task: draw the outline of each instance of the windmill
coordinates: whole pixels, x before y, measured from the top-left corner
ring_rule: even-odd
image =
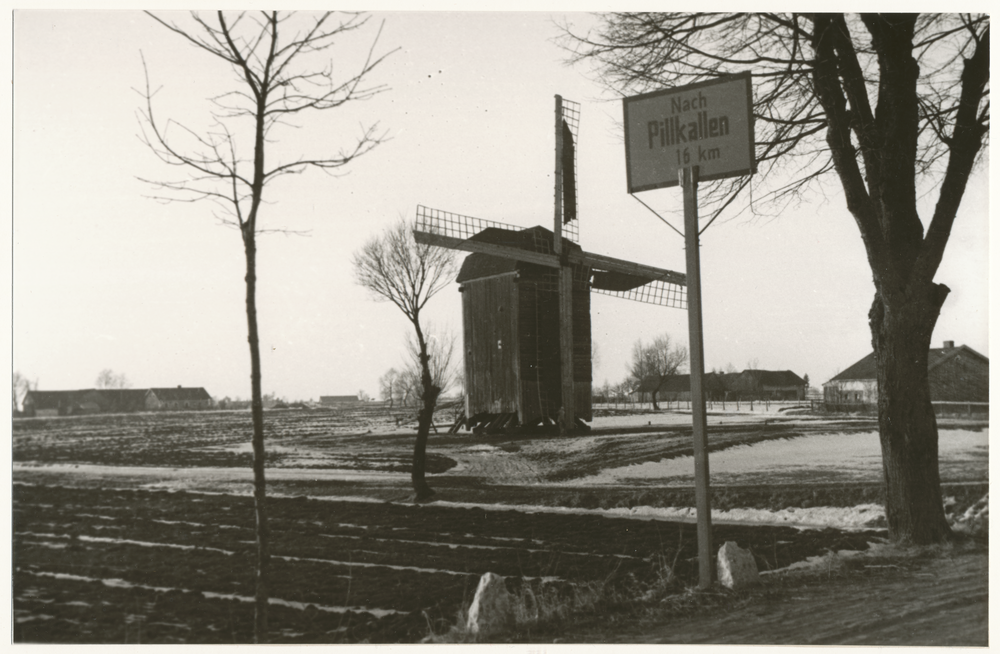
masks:
[[[686,279],[684,274],[583,251],[575,241],[579,240],[576,177],[576,146],[579,124],[579,104],[556,96],[555,206],[551,231],[539,226],[526,229],[506,224],[419,206],[413,235],[417,242],[469,252],[458,275],[462,299],[466,397],[464,415],[451,429],[456,432],[460,426],[490,432],[517,426],[557,425],[568,430],[589,428],[580,419],[591,420],[591,358],[590,291],[667,307],[686,308]]]

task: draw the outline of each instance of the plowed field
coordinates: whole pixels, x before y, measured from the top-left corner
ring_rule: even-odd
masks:
[[[513,589],[522,584],[566,589],[599,581],[634,589],[652,581],[666,560],[682,582],[693,583],[697,576],[695,525],[636,514],[629,517],[564,512],[560,507],[687,506],[692,489],[682,486],[631,485],[573,486],[574,481],[608,468],[690,455],[689,417],[653,414],[620,428],[606,422],[581,439],[431,435],[429,473],[440,502],[417,506],[407,501],[411,430],[387,413],[284,412],[267,415],[269,505],[271,539],[270,630],[273,643],[416,642],[433,630],[442,633],[471,598],[480,575],[488,571],[504,575]],[[221,412],[198,414],[149,414],[20,420],[14,422],[13,553],[14,642],[77,643],[243,643],[252,642],[255,540],[249,469],[249,415]],[[800,529],[774,525],[716,523],[713,542],[733,541],[752,551],[760,570],[772,570],[834,550],[863,550],[884,535],[875,520],[868,529]],[[823,484],[716,488],[716,506],[776,508],[823,505],[849,507],[878,499],[878,484],[829,482]],[[793,439],[808,433],[871,431],[871,421],[722,417],[711,431],[713,451],[775,439]],[[961,508],[986,492],[985,454],[972,453],[946,488]],[[950,428],[981,430],[985,425],[961,425]]]

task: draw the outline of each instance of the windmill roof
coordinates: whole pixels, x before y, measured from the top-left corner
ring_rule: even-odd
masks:
[[[876,364],[874,351],[832,378],[828,382],[851,380],[870,380],[876,378]],[[948,348],[931,348],[928,353],[928,367],[929,371],[949,360],[961,352],[965,352],[979,358],[988,363],[988,358],[965,345]]]
[[[484,229],[473,236],[470,240],[546,254],[553,254],[553,233],[544,227],[536,226],[518,231],[492,227]],[[472,253],[466,257],[455,281],[462,283],[486,277],[527,269],[538,269],[537,265],[519,261],[505,257],[480,253]],[[571,249],[581,250],[579,245],[569,242],[567,246]]]

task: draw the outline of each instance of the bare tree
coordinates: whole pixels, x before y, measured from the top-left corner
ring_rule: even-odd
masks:
[[[104,369],[99,374],[95,382],[95,388],[102,389],[125,389],[130,388],[133,386],[124,373],[116,374],[112,369]]]
[[[432,354],[421,321],[421,312],[428,301],[450,283],[455,274],[455,258],[452,250],[418,243],[414,240],[411,224],[401,219],[382,234],[369,240],[352,258],[356,282],[369,291],[376,300],[389,301],[402,311],[413,327],[416,341],[412,348],[419,363],[420,377],[421,401],[411,477],[416,500],[426,500],[435,493],[425,482],[426,447],[437,399],[443,388],[436,384],[431,364]]]
[[[398,386],[400,374],[395,368],[391,368],[379,378],[379,394],[383,401],[388,401],[390,409],[393,408],[395,396],[398,391]]]
[[[645,346],[639,338],[633,346],[631,370],[630,375],[637,385],[650,388],[653,410],[658,409],[657,394],[670,376],[676,374],[687,363],[688,355],[686,347],[673,344],[669,335],[664,334],[655,338],[651,344]]]
[[[12,415],[16,415],[23,406],[23,401],[27,393],[34,388],[37,389],[37,382],[33,388],[30,381],[21,372],[15,371],[12,374],[12,383],[11,387],[12,393]]]
[[[278,126],[295,127],[290,122],[309,113],[336,109],[350,102],[367,99],[386,89],[381,86],[365,86],[366,79],[387,55],[375,56],[376,34],[365,57],[350,70],[342,73],[334,67],[331,51],[340,39],[365,27],[368,19],[364,15],[327,13],[306,16],[274,12],[226,14],[220,11],[210,18],[192,12],[189,26],[185,27],[150,13],[153,19],[235,75],[232,86],[213,97],[212,127],[201,133],[172,121],[162,122],[154,112],[153,96],[147,71],[140,121],[143,141],[161,161],[181,171],[180,179],[153,182],[164,200],[188,202],[207,200],[222,208],[217,217],[240,231],[245,254],[246,309],[251,366],[251,396],[254,490],[257,542],[254,637],[259,644],[267,640],[269,537],[265,507],[264,432],[256,293],[257,234],[264,232],[259,219],[266,189],[280,177],[317,169],[331,173],[374,149],[383,139],[376,124],[363,129],[353,146],[331,153],[320,143],[318,153],[298,153],[277,157]]]
[[[755,211],[763,198],[781,204],[800,197],[805,189],[832,179],[839,182],[865,247],[876,290],[868,317],[877,369],[879,427],[886,492],[886,515],[892,539],[926,544],[947,539],[952,535],[943,512],[938,465],[938,433],[928,384],[928,357],[931,335],[950,288],[934,281],[971,173],[982,160],[989,134],[990,17],[985,14],[774,14],[621,13],[604,15],[601,27],[587,35],[564,31],[571,61],[593,63],[606,86],[623,95],[706,80],[741,71],[753,72],[758,175],[712,183],[703,199],[717,213],[755,186]],[[937,199],[930,216],[922,220],[916,202],[925,195]]]
[[[455,338],[453,334],[436,330],[433,325],[427,325],[424,330],[427,335],[427,347],[432,384],[438,389],[439,397],[448,391],[457,380],[458,372],[454,364]],[[407,338],[406,346],[408,358],[400,377],[400,384],[406,387],[406,394],[414,398],[419,402],[423,402],[424,390],[422,382],[422,366],[420,362],[419,347],[412,335]]]

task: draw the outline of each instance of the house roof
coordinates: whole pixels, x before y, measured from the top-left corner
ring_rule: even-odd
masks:
[[[359,402],[358,396],[354,395],[347,395],[345,396],[320,396],[320,403],[336,403]]]
[[[170,388],[152,388],[148,391],[152,393],[161,401],[167,401],[171,402],[184,401],[210,401],[211,397],[203,387],[172,387]]]
[[[109,411],[123,411],[140,410],[145,407],[145,399],[149,389],[95,389],[97,390],[87,392],[96,394],[97,400],[100,405],[102,410]]]
[[[25,401],[29,400],[36,410],[57,409],[63,406],[70,406],[78,401],[78,395],[82,391],[49,391],[29,390],[25,397]]]
[[[677,374],[662,377],[658,376],[650,376],[643,379],[633,392],[684,392],[690,390],[690,374]]]
[[[741,374],[756,380],[758,386],[777,386],[781,387],[796,386],[801,386],[805,385],[806,381],[790,370],[777,371],[761,370],[746,370]]]
[[[876,365],[874,352],[868,355],[832,378],[827,383],[850,380],[876,380]],[[948,348],[931,348],[928,353],[928,367],[929,371],[956,356],[961,352],[965,352],[979,358],[988,364],[988,358],[965,345]]]
[[[709,390],[758,391],[764,386],[775,387],[804,386],[806,382],[792,371],[746,370],[740,373],[705,373],[703,381],[704,387]],[[665,376],[661,381],[661,377],[653,376],[645,378],[633,392],[684,392],[690,390],[690,374]]]

